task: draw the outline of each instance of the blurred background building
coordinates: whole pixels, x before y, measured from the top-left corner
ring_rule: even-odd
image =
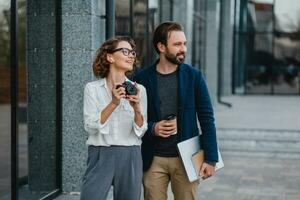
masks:
[[[0,199],[52,199],[62,193],[75,193],[80,191],[81,180],[85,167],[87,149],[85,143],[87,136],[83,128],[82,105],[84,84],[94,79],[91,65],[96,51],[104,40],[114,35],[128,35],[133,37],[137,44],[138,58],[142,68],[155,61],[157,56],[152,46],[151,35],[155,27],[160,23],[167,20],[175,20],[183,25],[188,41],[188,50],[186,62],[202,70],[207,81],[214,104],[230,105],[222,100],[222,96],[258,94],[273,95],[300,95],[300,2],[296,0],[130,0],[17,0],[0,0],[0,170]]]

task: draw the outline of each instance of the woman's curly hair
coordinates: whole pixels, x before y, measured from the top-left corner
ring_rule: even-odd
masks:
[[[103,43],[96,53],[96,56],[93,63],[93,72],[96,77],[100,77],[103,78],[108,76],[109,70],[110,68],[110,64],[107,59],[107,54],[111,52],[115,49],[116,49],[119,43],[119,42],[124,41],[128,42],[131,45],[132,49],[135,49],[136,45],[133,39],[127,36],[116,36],[116,37],[109,39]],[[126,73],[126,75],[129,75],[135,70],[137,62],[137,61],[136,57],[133,64],[133,70],[129,72]]]

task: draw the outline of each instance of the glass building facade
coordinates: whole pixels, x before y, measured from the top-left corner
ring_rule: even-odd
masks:
[[[234,93],[245,94],[300,94],[300,29],[299,25],[300,19],[300,2],[292,0],[264,0],[260,1],[242,0],[236,0],[235,7],[235,31],[234,75]]]
[[[11,150],[10,146],[11,140],[11,126],[10,128],[11,120],[11,113],[10,106],[11,108],[10,87],[10,76],[11,72],[10,67],[10,29],[9,25],[10,11],[10,2],[1,2],[0,9],[0,32],[1,30],[0,39],[0,82],[0,115],[1,119],[0,124],[0,142],[1,160],[0,168],[1,174],[0,179],[1,183],[0,194],[0,198],[11,193],[11,170]]]
[[[203,71],[213,98],[221,91],[219,95],[244,94],[281,94],[300,95],[300,51],[299,4],[291,0],[232,0],[228,1],[214,0],[114,0],[115,24],[105,24],[109,10],[106,7],[107,0],[68,1],[12,0],[0,0],[0,168],[0,199],[52,199],[63,192],[77,194],[80,190],[80,182],[84,170],[87,150],[85,144],[86,136],[83,129],[82,118],[82,96],[85,83],[94,79],[91,66],[96,51],[106,38],[105,32],[114,25],[116,35],[128,35],[136,40],[139,64],[142,68],[149,65],[157,59],[157,55],[152,45],[152,32],[159,23],[169,20],[179,21],[184,27],[188,41],[188,52],[186,62]],[[11,5],[17,5],[15,11]],[[288,5],[299,5],[292,8]],[[290,20],[286,20],[287,12]]]

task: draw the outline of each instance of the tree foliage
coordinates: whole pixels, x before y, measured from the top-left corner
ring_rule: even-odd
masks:
[[[10,8],[5,8],[1,10],[0,11],[0,23],[0,67],[10,67],[10,13]],[[26,1],[24,0],[19,0],[18,3],[18,42],[19,62],[19,66],[21,67],[25,67],[26,65],[26,11]]]

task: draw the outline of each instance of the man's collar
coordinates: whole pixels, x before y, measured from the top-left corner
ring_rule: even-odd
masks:
[[[152,68],[152,73],[156,73],[156,67],[159,61],[159,59],[158,59],[153,63]],[[184,67],[181,66],[185,65],[185,63],[182,63],[177,66],[177,71],[182,71]]]

